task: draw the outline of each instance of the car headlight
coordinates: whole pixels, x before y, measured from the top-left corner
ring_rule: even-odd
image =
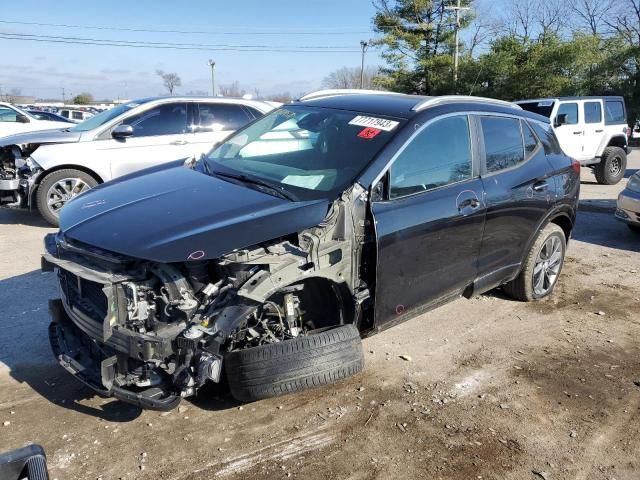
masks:
[[[627,185],[627,188],[632,191],[640,193],[640,175],[636,174],[635,174],[630,177],[630,178]]]

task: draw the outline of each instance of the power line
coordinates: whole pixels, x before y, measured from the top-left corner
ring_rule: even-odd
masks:
[[[301,31],[288,31],[284,30],[274,31],[239,31],[235,32],[227,31],[193,31],[166,29],[152,29],[136,27],[132,27],[128,28],[124,27],[85,25],[61,24],[53,23],[31,22],[0,20],[1,24],[8,24],[38,26],[69,28],[101,30],[120,31],[147,33],[163,33],[186,34],[217,35],[328,35],[347,35],[371,33],[371,30],[365,30],[343,31],[331,29],[314,29],[317,31],[309,31],[312,29]],[[247,27],[237,27],[241,29]],[[224,27],[228,29],[232,27]]]
[[[202,44],[180,43],[137,41],[102,39],[79,37],[72,37],[45,35],[24,34],[5,32],[0,32],[0,38],[9,40],[28,41],[81,45],[112,46],[142,48],[168,49],[183,50],[205,50],[271,52],[280,52],[321,53],[325,52],[336,53],[354,53],[360,51],[347,46],[310,46],[306,45],[289,47],[284,47],[269,45],[243,45],[221,44]]]

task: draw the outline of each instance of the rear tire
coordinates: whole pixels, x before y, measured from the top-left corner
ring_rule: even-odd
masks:
[[[522,270],[516,278],[504,285],[503,289],[509,296],[517,300],[528,302],[541,299],[551,294],[556,284],[562,268],[566,251],[566,239],[563,229],[555,224],[549,222],[539,233],[526,257]],[[559,254],[558,263],[554,260],[553,267],[549,269],[544,265],[545,250],[550,244],[558,247]],[[549,270],[549,277],[553,276],[553,280],[547,285],[547,280],[543,277],[542,284],[542,291],[538,288],[539,284],[535,280],[540,278],[539,275],[546,275],[547,270]],[[550,267],[552,262],[548,262]]]
[[[330,384],[355,374],[362,370],[364,363],[361,341],[358,330],[354,325],[350,324],[329,329],[316,334],[301,336],[280,342],[227,353],[224,361],[227,378],[232,396],[238,401],[249,402],[304,390],[315,387]]]
[[[76,169],[63,169],[52,172],[46,175],[40,183],[36,192],[37,208],[44,219],[53,226],[58,226],[59,222],[59,211],[67,201],[79,194],[84,192],[96,186],[98,182],[96,179],[87,173]]]
[[[594,172],[597,182],[604,185],[613,185],[618,183],[624,177],[627,164],[626,152],[621,147],[607,147],[603,152],[600,163],[595,166]]]

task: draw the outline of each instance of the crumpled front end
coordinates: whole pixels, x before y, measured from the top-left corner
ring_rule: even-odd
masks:
[[[25,146],[21,148],[16,145],[9,146],[0,148],[0,207],[11,208],[29,208],[31,205],[31,196],[37,179],[42,170],[32,159],[28,157],[29,150],[29,146]]]
[[[199,260],[197,255],[183,263],[161,263],[129,257],[90,246],[65,237],[62,233],[47,236],[42,269],[57,272],[61,298],[50,302],[51,317],[50,338],[55,356],[63,367],[101,395],[112,396],[143,407],[162,410],[174,408],[182,398],[192,396],[207,382],[219,382],[225,355],[231,352],[292,339],[337,324],[356,323],[369,296],[368,286],[360,275],[360,259],[364,238],[366,196],[358,185],[333,204],[324,222],[316,227],[246,249],[237,250],[213,260]]]

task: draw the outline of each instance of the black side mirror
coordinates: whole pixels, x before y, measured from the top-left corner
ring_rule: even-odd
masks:
[[[28,117],[26,115],[22,114],[17,114],[16,117],[16,121],[19,123],[30,123],[30,121]]]
[[[559,127],[559,126],[567,124],[567,114],[558,114],[555,119],[554,124],[555,127]]]
[[[114,139],[124,139],[133,135],[134,131],[133,127],[131,125],[121,124],[114,128],[111,134]]]
[[[42,447],[38,445],[31,445],[8,453],[0,454],[0,479],[7,480],[48,480],[49,478],[47,469],[46,456]]]

